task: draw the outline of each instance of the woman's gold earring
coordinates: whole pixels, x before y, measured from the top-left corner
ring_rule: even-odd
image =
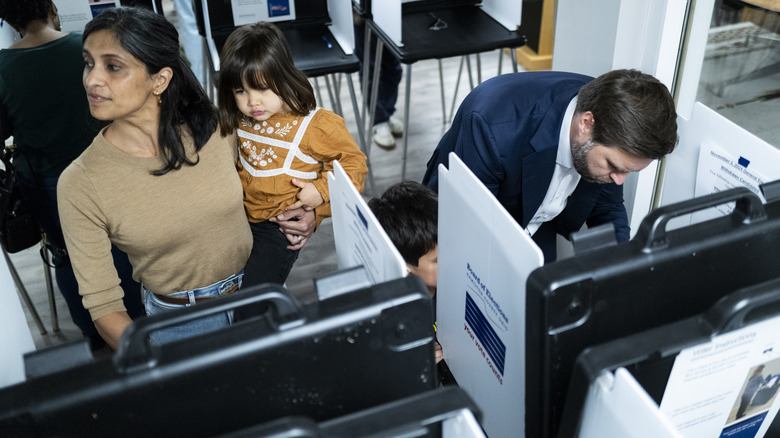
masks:
[[[162,105],[162,101],[161,94],[156,94],[158,105]]]

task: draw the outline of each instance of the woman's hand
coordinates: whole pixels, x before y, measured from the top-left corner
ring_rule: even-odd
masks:
[[[98,332],[110,347],[115,350],[118,348],[119,341],[123,332],[130,324],[132,320],[126,312],[113,312],[94,321],[95,326]]]
[[[286,248],[290,250],[298,250],[302,248],[315,230],[316,218],[314,210],[307,211],[302,208],[296,208],[298,209],[288,210],[274,218],[268,219],[272,222],[278,224],[282,233],[284,233],[290,243]]]

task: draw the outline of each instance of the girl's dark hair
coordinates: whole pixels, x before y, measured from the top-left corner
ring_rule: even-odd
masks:
[[[672,97],[666,86],[652,76],[633,69],[623,69],[609,72],[584,85],[579,91],[576,107],[576,113],[593,112],[594,122],[592,141],[610,147],[617,147],[634,156],[650,159],[659,159],[672,152],[678,142],[675,105]]]
[[[236,104],[233,90],[244,88],[244,81],[252,89],[270,89],[286,103],[295,115],[304,116],[316,107],[316,101],[313,89],[306,75],[295,67],[289,45],[281,30],[273,24],[266,22],[260,22],[250,25],[244,25],[233,31],[226,41],[221,53],[221,64],[218,79],[218,108],[220,132],[223,136],[234,132],[241,117],[241,113]]]
[[[49,18],[52,4],[52,0],[0,0],[0,17],[1,19],[18,28],[26,28],[29,23],[33,21],[40,21],[47,22]]]
[[[168,86],[160,96],[161,100],[158,140],[161,151],[166,164],[151,174],[160,175],[180,168],[182,164],[193,165],[197,164],[198,158],[193,161],[188,158],[181,138],[180,129],[185,126],[193,138],[195,151],[200,151],[215,131],[217,126],[216,112],[212,103],[190,69],[180,55],[178,34],[174,26],[160,15],[144,8],[120,7],[105,10],[87,24],[83,34],[83,42],[93,33],[102,30],[106,30],[112,33],[122,48],[145,65],[148,73],[153,75],[166,67],[171,68],[173,74]]]

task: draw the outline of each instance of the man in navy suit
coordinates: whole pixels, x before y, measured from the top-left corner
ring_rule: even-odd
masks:
[[[493,78],[476,87],[463,101],[450,128],[444,135],[429,161],[423,183],[438,190],[438,164],[447,164],[449,152],[455,152],[496,197],[519,224],[527,230],[542,250],[547,263],[556,259],[556,233],[567,237],[587,223],[591,227],[607,223],[614,223],[617,241],[629,240],[629,228],[621,186],[629,172],[639,171],[673,151],[678,139],[674,102],[667,88],[653,77],[635,70],[614,70],[596,78],[564,72],[532,72],[508,74]]]

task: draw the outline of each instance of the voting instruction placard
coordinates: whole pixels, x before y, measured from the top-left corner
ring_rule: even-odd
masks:
[[[702,143],[700,150],[697,171],[695,193],[697,197],[719,192],[738,187],[746,187],[764,201],[759,185],[763,184],[769,181],[747,155],[735,156],[724,149],[707,143]],[[696,222],[702,221],[716,217],[720,215],[724,216],[729,214],[733,211],[734,203],[730,203],[718,206],[714,209],[707,210],[693,214]]]
[[[339,268],[344,269],[362,265],[365,269],[370,281],[375,284],[406,277],[406,263],[401,256],[338,161],[333,161],[333,172],[328,172],[328,181],[332,215],[334,237]]]
[[[119,0],[54,0],[60,20],[61,28],[62,32],[75,33],[83,33],[85,27],[87,23],[100,13],[109,8],[113,8],[120,5]]]
[[[231,4],[234,24],[237,27],[247,24],[251,24],[262,21],[270,22],[295,20],[295,0],[231,0]]]
[[[527,279],[531,272],[543,264],[542,252],[527,233],[455,154],[449,155],[449,170],[440,164],[438,246],[437,337],[443,348],[444,357],[459,385],[473,398],[484,414],[483,426],[490,437],[517,436],[525,427],[525,291]]]
[[[780,388],[780,316],[714,337],[710,342],[682,350],[675,360],[660,407],[682,435],[689,438],[742,438],[763,436],[780,408],[777,395]]]

